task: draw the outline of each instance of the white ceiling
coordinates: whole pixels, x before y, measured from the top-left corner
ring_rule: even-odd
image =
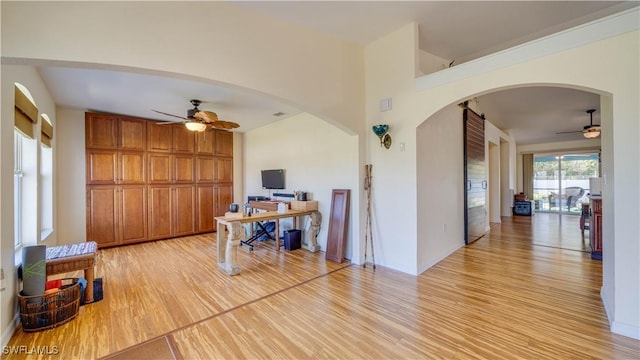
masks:
[[[236,6],[267,15],[345,40],[365,44],[412,21],[419,23],[421,49],[447,59],[455,59],[457,64],[636,6],[638,1],[619,2],[607,1],[496,1],[416,1],[412,2],[386,1],[289,1],[279,2],[267,1],[245,2],[232,2]],[[301,110],[263,95],[249,93],[235,88],[221,87],[213,84],[151,75],[76,68],[40,67],[39,71],[56,104],[65,107],[107,112],[161,120],[173,120],[177,119],[154,113],[152,109],[183,116],[190,107],[189,99],[204,100],[201,110],[216,111],[221,119],[238,122],[242,126],[236,130],[244,132],[301,112]],[[503,91],[482,96],[478,100],[481,111],[487,114],[487,118],[502,129],[511,129],[519,144],[580,139],[581,134],[555,135],[556,132],[579,130],[590,121],[586,109],[595,108],[594,123],[599,124],[599,96],[570,89],[536,87]],[[287,113],[281,117],[272,116],[278,112]]]

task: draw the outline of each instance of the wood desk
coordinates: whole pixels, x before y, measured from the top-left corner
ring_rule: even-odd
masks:
[[[273,211],[255,213],[250,216],[234,217],[215,217],[217,224],[217,258],[218,266],[230,275],[234,275],[240,272],[239,266],[237,263],[237,250],[241,240],[244,236],[242,224],[249,223],[275,220],[275,236],[276,240],[275,247],[278,252],[280,248],[279,220],[283,218],[293,218],[295,229],[298,217],[309,215],[311,218],[311,229],[308,243],[301,246],[312,252],[318,251],[320,247],[317,243],[316,237],[320,227],[321,218],[320,213],[316,210],[309,211],[289,210],[283,214]],[[225,237],[224,231],[225,227],[229,234]]]

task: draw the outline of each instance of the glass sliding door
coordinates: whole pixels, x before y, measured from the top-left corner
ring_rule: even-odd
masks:
[[[534,179],[534,192],[533,197],[536,211],[580,215],[582,202],[586,200],[589,192],[589,177],[599,177],[599,154],[594,152],[589,154],[534,155],[533,169]]]

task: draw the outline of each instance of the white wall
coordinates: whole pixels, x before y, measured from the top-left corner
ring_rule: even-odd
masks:
[[[350,216],[348,238],[346,246],[345,256],[357,263],[359,258],[359,233],[357,220],[359,199],[358,194],[359,181],[358,164],[358,136],[350,135],[330,124],[309,114],[303,113],[245,133],[245,194],[241,203],[245,202],[248,195],[268,196],[274,193],[291,193],[295,190],[307,191],[312,199],[319,201],[319,210],[322,215],[322,223],[318,241],[322,251],[326,251],[327,233],[332,193],[332,189],[350,189]],[[261,173],[262,169],[285,169],[285,190],[265,190],[261,188]]]
[[[62,108],[57,108],[58,116],[58,126],[56,135],[58,136],[57,148],[58,166],[56,170],[58,199],[64,199],[58,203],[56,209],[58,216],[59,244],[72,244],[86,241],[86,172],[85,149],[85,112],[81,110]]]
[[[418,205],[417,216],[418,237],[417,242],[417,270],[421,272],[434,265],[460,247],[464,245],[464,194],[461,190],[464,183],[464,171],[463,144],[460,140],[463,136],[463,130],[462,109],[456,105],[449,105],[435,114],[418,126],[416,135],[417,171],[417,201]]]

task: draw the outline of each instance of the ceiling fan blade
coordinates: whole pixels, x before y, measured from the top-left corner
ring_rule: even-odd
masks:
[[[216,113],[215,112],[207,111],[203,111],[201,110],[192,115],[196,118],[202,121],[204,121],[208,123],[212,123],[218,121],[218,117]]]
[[[580,130],[576,130],[578,131],[572,131],[560,132],[555,133],[557,134],[566,134],[577,133],[581,133],[584,131]]]
[[[234,122],[219,120],[214,122],[210,123],[211,126],[215,128],[224,129],[234,129],[239,127],[240,125]]]
[[[157,110],[153,110],[153,109],[151,110],[157,113],[162,114],[164,115],[173,117],[185,120],[188,120],[184,117],[180,116],[163,112]]]

